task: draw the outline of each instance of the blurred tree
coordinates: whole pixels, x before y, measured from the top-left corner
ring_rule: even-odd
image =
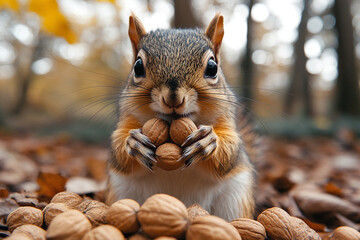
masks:
[[[176,28],[188,28],[201,27],[202,25],[198,20],[194,14],[194,12],[193,8],[191,4],[192,0],[173,0],[174,4],[174,7],[175,11],[172,25]]]
[[[249,0],[248,3],[249,13],[247,21],[247,38],[245,50],[245,55],[243,60],[241,64],[242,72],[243,72],[242,85],[242,91],[240,94],[241,98],[245,100],[241,103],[245,108],[246,111],[250,110],[253,97],[253,63],[251,58],[252,56],[253,51],[252,47],[253,37],[253,21],[251,15],[252,8],[254,4],[254,0]]]
[[[42,33],[35,36],[32,52],[28,66],[22,66],[22,61],[21,50],[15,63],[16,73],[16,79],[18,83],[18,95],[12,110],[12,114],[19,114],[25,106],[27,102],[29,88],[34,77],[34,74],[31,69],[31,64],[42,57],[49,33],[64,38],[70,43],[77,42],[76,35],[71,28],[70,24],[60,11],[58,4],[56,0],[30,0],[27,5],[19,7],[17,0],[2,0],[0,3],[0,7],[9,8],[15,11],[19,11],[20,16],[25,11],[29,11],[37,13],[42,19],[42,23],[41,27]]]
[[[284,112],[287,114],[292,114],[294,110],[297,103],[301,106],[303,112],[302,113],[306,116],[313,116],[312,99],[311,91],[309,83],[309,74],[306,69],[306,64],[307,58],[304,51],[304,46],[306,41],[307,31],[307,24],[309,17],[309,0],[303,0],[303,9],[301,18],[300,23],[298,29],[298,36],[297,40],[294,45],[295,60],[290,77],[290,81],[289,86],[286,93],[284,103]]]
[[[336,112],[347,115],[360,116],[360,95],[358,75],[355,60],[354,35],[352,21],[352,17],[350,9],[352,0],[335,0],[334,9],[334,13],[336,20],[336,27],[338,35],[338,46],[337,50],[338,56],[338,76],[336,94]]]
[[[19,114],[25,106],[27,102],[27,97],[30,86],[35,75],[31,69],[31,63],[35,62],[38,59],[42,56],[43,47],[43,43],[38,43],[33,50],[31,55],[30,65],[26,66],[21,66],[21,58],[18,57],[15,62],[15,68],[17,69],[15,77],[18,83],[17,82],[18,87],[17,89],[18,93],[17,94],[18,96],[12,110],[13,115],[14,114]],[[38,41],[43,41],[40,37]]]
[[[15,12],[17,12],[20,20],[22,19],[26,12],[35,12],[41,19],[41,32],[33,33],[34,37],[33,44],[28,48],[32,47],[29,61],[27,61],[27,65],[24,66],[22,51],[25,47],[18,43],[17,42],[18,47],[17,48],[19,53],[15,62],[17,87],[18,95],[12,110],[12,114],[18,114],[23,110],[27,103],[29,88],[35,76],[35,75],[31,68],[32,64],[37,60],[43,57],[48,47],[48,44],[52,37],[63,37],[69,44],[78,42],[77,35],[72,28],[71,24],[61,11],[57,1],[55,0],[30,0],[26,2],[14,0],[0,0],[0,9],[9,9]],[[97,0],[100,1],[107,1],[115,3],[115,0]],[[27,24],[25,21],[23,24]]]

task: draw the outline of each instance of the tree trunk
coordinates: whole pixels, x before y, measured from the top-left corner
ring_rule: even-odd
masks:
[[[336,27],[338,34],[338,47],[337,51],[338,55],[338,76],[336,94],[336,111],[341,114],[356,116],[360,116],[360,103],[359,82],[356,69],[354,42],[353,33],[352,16],[350,10],[351,0],[335,0],[334,9],[334,13],[336,20]]]
[[[245,108],[245,112],[251,110],[253,95],[253,67],[252,58],[251,60],[253,49],[252,51],[253,31],[253,21],[251,17],[251,12],[254,2],[254,0],[249,0],[248,6],[249,10],[249,15],[247,21],[247,39],[244,58],[241,64],[243,74],[241,98],[243,98],[242,104]]]
[[[303,0],[304,7],[303,8],[301,20],[298,29],[298,38],[294,45],[295,59],[290,79],[290,81],[285,98],[284,107],[284,112],[291,115],[296,107],[297,103],[301,106],[304,116],[313,116],[312,98],[310,86],[309,81],[309,75],[306,69],[306,65],[307,57],[305,56],[304,47],[306,39],[307,31],[307,23],[309,16],[309,0]]]
[[[188,28],[201,27],[202,24],[198,21],[194,14],[194,11],[191,5],[191,0],[173,0],[174,4],[174,8],[175,10],[173,22],[173,27],[178,28]]]
[[[17,68],[18,92],[17,99],[12,110],[12,114],[17,115],[21,113],[21,112],[25,107],[27,103],[28,98],[28,94],[30,86],[35,75],[34,74],[31,69],[31,64],[33,63],[42,56],[43,52],[44,45],[47,38],[39,36],[39,40],[33,51],[32,58],[30,62],[30,66],[25,68],[21,68],[19,65]]]

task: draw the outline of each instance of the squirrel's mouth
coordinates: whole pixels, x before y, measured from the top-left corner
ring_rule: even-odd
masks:
[[[186,117],[191,119],[192,117],[195,113],[193,112],[182,114],[177,114],[176,112],[170,113],[172,114],[167,114],[159,112],[157,112],[159,116],[158,117],[162,118],[168,121],[173,121],[171,120],[177,119],[182,117]]]

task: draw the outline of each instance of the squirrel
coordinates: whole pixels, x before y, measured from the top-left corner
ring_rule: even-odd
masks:
[[[108,163],[108,180],[106,198],[108,205],[122,198],[133,198],[141,204],[150,196],[157,193],[165,193],[178,198],[188,206],[197,203],[211,214],[230,220],[241,217],[252,218],[255,206],[254,199],[255,171],[247,149],[250,145],[243,140],[242,129],[249,128],[240,126],[239,111],[236,98],[229,88],[221,68],[220,49],[224,33],[223,18],[222,14],[216,14],[204,32],[199,29],[159,29],[147,32],[138,18],[132,13],[129,18],[128,33],[133,51],[133,67],[128,77],[126,85],[119,98],[118,117],[117,125],[111,136],[111,148]],[[187,147],[182,148],[182,158],[186,159],[184,168],[173,171],[166,171],[156,167],[155,147],[146,136],[140,132],[144,123],[151,118],[158,117],[168,121],[184,116],[192,119],[199,128],[187,138]]]

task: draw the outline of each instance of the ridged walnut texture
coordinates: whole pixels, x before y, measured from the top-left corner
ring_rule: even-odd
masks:
[[[164,194],[155,194],[146,200],[140,208],[137,216],[140,223],[144,232],[150,237],[155,238],[161,236],[169,236],[179,238],[183,238],[186,230],[188,226],[188,215],[187,210],[184,204],[179,200],[174,197]]]

